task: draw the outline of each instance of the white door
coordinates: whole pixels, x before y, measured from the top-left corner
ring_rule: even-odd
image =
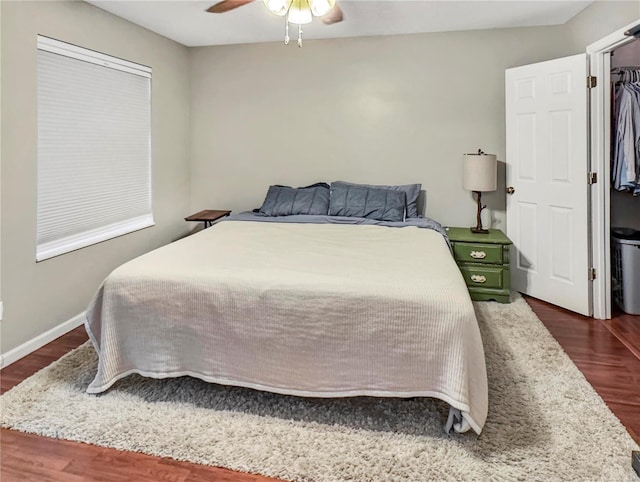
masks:
[[[506,185],[513,188],[513,194],[507,194],[507,234],[514,244],[511,265],[512,287],[516,290],[548,302],[585,315],[590,315],[588,195],[587,110],[587,59],[585,54],[573,56],[506,70]]]

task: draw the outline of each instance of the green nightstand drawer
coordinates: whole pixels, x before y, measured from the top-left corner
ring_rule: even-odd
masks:
[[[469,265],[461,265],[460,268],[466,283],[470,287],[479,287],[497,289],[508,287],[508,282],[505,282],[508,275],[508,269],[500,267],[477,266]]]
[[[456,260],[463,262],[495,264],[503,264],[503,245],[499,244],[460,243],[456,241],[453,245],[453,249]]]

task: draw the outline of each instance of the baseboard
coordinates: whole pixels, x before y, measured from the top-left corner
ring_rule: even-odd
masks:
[[[0,355],[0,368],[3,368],[13,363],[26,356],[75,328],[83,324],[85,317],[85,313],[83,312],[47,331],[35,337],[19,346]]]

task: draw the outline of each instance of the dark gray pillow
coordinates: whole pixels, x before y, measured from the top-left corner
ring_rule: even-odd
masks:
[[[268,216],[307,215],[327,215],[329,207],[329,190],[328,185],[320,184],[302,188],[294,188],[287,186],[270,186],[263,204],[259,212]]]
[[[417,208],[417,204],[421,189],[421,184],[395,185],[374,185],[350,183],[341,181],[337,181],[348,185],[385,189],[404,192],[406,196],[406,218],[414,218],[419,217]]]
[[[406,196],[404,191],[392,190],[338,182],[333,182],[331,186],[331,191],[329,207],[329,215],[367,218],[385,221],[404,221]]]

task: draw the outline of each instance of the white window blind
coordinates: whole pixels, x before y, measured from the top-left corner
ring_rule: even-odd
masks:
[[[153,225],[151,182],[151,114],[150,95],[151,69],[147,67],[38,35],[38,115],[37,244],[36,260],[40,261]]]

